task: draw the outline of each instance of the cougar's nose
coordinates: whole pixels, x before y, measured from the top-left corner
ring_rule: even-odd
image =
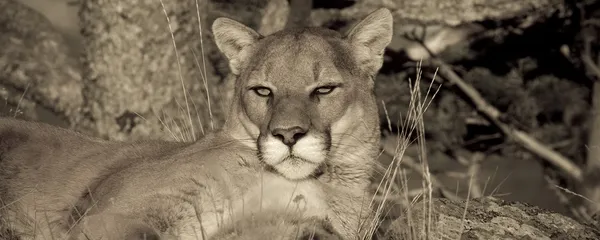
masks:
[[[307,129],[297,126],[296,127],[286,128],[277,128],[271,131],[272,135],[280,140],[285,144],[290,147],[294,145],[301,138],[306,135]]]

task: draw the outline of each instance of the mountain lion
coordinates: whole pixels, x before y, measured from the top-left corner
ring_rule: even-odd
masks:
[[[150,141],[134,142],[105,141],[48,125],[5,118],[0,120],[0,234],[10,232],[24,239],[251,239],[261,238],[278,231],[280,239],[313,239],[351,239],[362,238],[373,224],[369,205],[371,197],[366,190],[379,147],[379,121],[373,87],[375,75],[383,63],[383,53],[392,36],[392,17],[388,9],[380,9],[370,14],[344,36],[333,30],[314,28],[281,31],[265,37],[238,22],[225,18],[216,19],[212,29],[218,47],[228,60],[231,71],[236,79],[235,92],[228,117],[222,129],[192,143]]]

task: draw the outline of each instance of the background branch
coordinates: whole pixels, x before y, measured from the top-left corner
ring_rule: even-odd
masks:
[[[491,122],[500,129],[503,133],[526,149],[560,169],[569,177],[577,181],[582,181],[582,170],[570,160],[558,152],[545,145],[521,130],[514,128],[500,120],[501,112],[486,101],[476,89],[472,87],[453,71],[451,67],[442,60],[434,55],[432,55],[431,62],[435,65],[439,67],[439,74],[452,84],[453,84],[466,96],[467,96],[478,112],[484,115]]]

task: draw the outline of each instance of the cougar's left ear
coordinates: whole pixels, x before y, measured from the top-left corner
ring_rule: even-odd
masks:
[[[370,75],[376,74],[383,64],[383,54],[387,46],[391,41],[393,34],[393,19],[390,11],[384,7],[371,13],[360,22],[353,27],[347,34],[346,39],[352,44],[354,53],[358,60],[362,68],[367,70]]]
[[[262,36],[252,29],[232,19],[222,17],[215,20],[212,25],[212,30],[216,44],[220,51],[225,55],[229,62],[230,69],[232,73],[238,75],[247,57],[245,54],[250,47],[259,40]]]

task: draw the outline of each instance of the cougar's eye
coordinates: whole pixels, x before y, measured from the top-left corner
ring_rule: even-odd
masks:
[[[314,90],[313,93],[313,94],[318,95],[326,95],[331,93],[337,86],[322,86],[324,87],[319,87]]]
[[[251,89],[258,95],[262,97],[269,97],[271,94],[272,93],[270,89],[266,87],[255,87]]]

